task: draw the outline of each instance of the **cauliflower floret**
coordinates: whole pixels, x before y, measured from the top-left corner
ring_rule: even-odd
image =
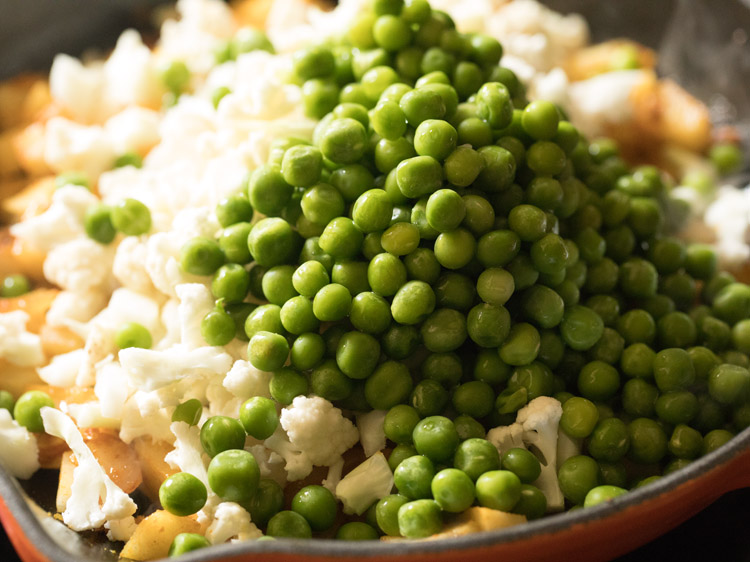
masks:
[[[273,452],[262,444],[252,444],[248,445],[246,441],[245,449],[251,453],[255,458],[259,466],[261,478],[269,478],[275,481],[282,487],[286,485],[287,481],[287,474],[284,468],[284,459],[277,454]]]
[[[25,311],[18,310],[0,314],[0,359],[4,359],[15,365],[22,366],[32,366],[42,364],[45,358],[39,336],[26,331],[26,325],[29,319],[29,315]]]
[[[188,348],[193,349],[207,345],[201,333],[201,321],[215,307],[215,300],[211,292],[205,285],[196,283],[179,284],[175,289],[180,303],[178,308],[181,326],[181,343]]]
[[[360,441],[366,457],[370,457],[375,453],[384,449],[386,444],[386,436],[384,430],[384,422],[387,411],[383,410],[374,410],[370,412],[356,416],[356,423],[360,436]]]
[[[252,397],[259,396],[270,398],[271,397],[269,385],[272,374],[255,368],[249,361],[241,360],[236,360],[231,369],[223,379],[223,386],[235,396],[243,400],[246,400]]]
[[[98,198],[89,191],[78,186],[64,186],[54,192],[49,208],[43,213],[11,226],[10,230],[11,234],[33,249],[46,253],[54,247],[84,235],[83,220],[87,209],[98,202]]]
[[[353,469],[339,482],[335,489],[336,497],[342,501],[344,513],[361,515],[376,501],[390,494],[394,484],[393,474],[383,453],[378,452]]]
[[[103,69],[101,65],[87,67],[77,59],[65,54],[58,54],[54,59],[50,72],[50,91],[54,100],[69,112],[75,120],[81,123],[94,123],[101,117],[102,93],[104,82]]]
[[[507,426],[501,426],[490,429],[485,438],[497,448],[501,456],[507,451],[512,448],[525,448],[523,437],[523,427],[517,422]]]
[[[106,521],[132,518],[137,506],[131,498],[120,489],[108,476],[84,441],[73,421],[61,411],[45,406],[41,411],[45,431],[51,435],[64,439],[73,452],[78,463],[74,471],[70,497],[62,514],[64,522],[73,530],[80,531],[100,528]]]
[[[137,391],[127,399],[123,407],[119,437],[124,443],[129,443],[134,439],[141,436],[148,435],[155,439],[171,443],[175,439],[170,429],[171,419],[171,412],[162,406],[158,393],[152,392]]]
[[[280,416],[281,425],[289,437],[290,442],[306,454],[315,466],[329,466],[338,461],[342,454],[354,445],[359,439],[359,432],[352,422],[343,416],[341,410],[335,407],[327,400],[320,397],[314,397],[296,396],[291,405],[283,409]]]
[[[54,356],[49,364],[43,367],[36,369],[41,379],[48,384],[59,387],[70,387],[74,385],[79,371],[85,359],[86,352],[82,349],[77,349],[71,352]]]
[[[224,375],[230,368],[233,361],[231,356],[226,353],[219,347],[201,347],[194,349],[189,349],[181,345],[176,345],[171,348],[159,351],[155,350],[135,348],[122,349],[119,353],[119,360],[126,372],[130,383],[136,389],[150,391],[160,388],[188,377],[196,377],[219,374]]]
[[[109,357],[95,366],[96,374],[96,380],[94,388],[94,392],[99,401],[102,415],[111,418],[121,419],[124,405],[131,391],[129,385],[123,383],[126,379],[123,367],[111,357]]]
[[[132,152],[140,154],[146,153],[159,142],[159,114],[152,110],[139,107],[129,107],[108,119],[104,127],[116,153],[121,154]]]
[[[29,431],[14,420],[7,409],[0,408],[0,465],[17,478],[26,479],[31,477],[39,468],[37,441]]]
[[[262,532],[251,522],[250,514],[242,507],[236,503],[232,502],[222,502],[215,509],[213,515],[214,521],[209,525],[205,535],[208,540],[213,544],[220,544],[232,539],[232,542],[245,540],[256,539],[262,536]]]
[[[61,291],[54,299],[51,306],[46,315],[46,323],[52,326],[66,326],[78,334],[85,337],[86,329],[85,325],[107,305],[107,294],[97,291]]]
[[[533,483],[542,490],[547,499],[547,511],[560,511],[564,506],[564,500],[557,477],[557,447],[559,423],[562,413],[562,407],[559,401],[551,397],[541,396],[534,399],[518,412],[516,423],[521,424],[523,428],[523,440],[529,448],[533,446],[535,452],[541,456],[540,460],[542,470],[539,478]]]
[[[303,479],[311,473],[313,468],[313,464],[308,455],[299,448],[291,443],[287,435],[281,427],[277,427],[276,431],[268,438],[264,441],[264,445],[273,452],[269,457],[269,462],[275,462],[279,456],[284,462],[284,468],[287,473],[287,479],[290,481],[297,481]]]
[[[95,125],[91,126],[85,126],[61,117],[54,117],[48,121],[45,131],[44,144],[44,159],[55,172],[62,172],[66,170],[79,170],[85,172],[92,178],[96,178],[105,171],[111,168],[117,156],[116,152],[109,137],[103,127]]]
[[[547,511],[560,511],[564,506],[564,499],[557,479],[559,422],[562,414],[562,406],[558,400],[543,395],[532,400],[518,412],[516,422],[510,425],[493,428],[487,433],[487,438],[498,450],[501,456],[511,448],[520,448],[529,449],[539,457],[542,471],[538,479],[532,483],[544,493],[547,500]],[[564,451],[569,453],[569,448],[565,446]]]
[[[115,255],[113,263],[113,274],[115,278],[123,287],[146,294],[156,291],[149,275],[145,267],[145,263],[147,254],[147,247],[145,241],[134,236],[130,236],[123,239],[118,246]]]
[[[104,291],[111,282],[112,278],[111,269],[115,251],[109,246],[100,244],[88,237],[81,237],[54,247],[48,254],[43,266],[44,275],[51,282],[66,290],[75,291]]]
[[[164,460],[173,468],[179,468],[182,472],[186,472],[191,474],[203,482],[207,487],[210,493],[205,460],[204,461],[203,448],[200,441],[200,429],[196,426],[192,426],[184,422],[180,421],[171,423],[170,429],[175,438],[175,448],[167,454]]]
[[[118,429],[120,425],[120,420],[108,417],[102,414],[101,406],[98,401],[91,401],[82,403],[72,403],[60,402],[60,409],[74,419],[78,428],[103,428]]]
[[[108,100],[113,107],[122,107],[132,105],[147,107],[158,107],[163,93],[163,89],[151,51],[142,41],[140,34],[136,30],[128,29],[121,34],[111,55],[104,64],[105,89]]]
[[[321,482],[322,486],[329,490],[331,493],[335,494],[336,488],[341,481],[344,463],[343,456],[338,462],[328,467],[328,472],[326,478]]]

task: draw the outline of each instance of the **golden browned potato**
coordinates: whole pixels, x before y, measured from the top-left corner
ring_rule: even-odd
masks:
[[[0,299],[0,313],[5,313],[17,310],[24,310],[29,316],[29,320],[27,324],[27,331],[34,333],[38,333],[45,321],[46,314],[59,291],[58,289],[46,288],[40,288],[31,291],[28,293],[18,297]],[[0,276],[5,274],[0,271]]]
[[[80,430],[84,441],[112,481],[126,493],[130,493],[140,486],[142,477],[139,459],[134,450],[120,439],[116,431],[102,428],[85,428]]]
[[[36,283],[40,283],[44,282],[43,265],[45,255],[39,252],[28,249],[26,246],[12,236],[7,228],[0,228],[0,278],[8,275],[21,273]]]
[[[83,347],[84,343],[83,339],[69,329],[63,326],[52,326],[45,324],[41,326],[39,333],[41,341],[41,343],[45,356],[52,357],[72,351]]]
[[[577,50],[565,61],[563,68],[571,81],[585,80],[594,76],[615,70],[634,68],[650,69],[655,67],[656,57],[654,51],[630,40],[624,39],[615,39]]]
[[[72,453],[62,455],[59,471],[58,487],[56,497],[56,509],[60,514],[65,510],[67,502],[72,495],[73,473],[76,466]]]
[[[159,559],[167,556],[174,537],[181,533],[199,533],[203,530],[194,517],[179,517],[163,510],[157,510],[140,522],[131,538],[125,544],[120,554],[122,558],[143,561]]]
[[[152,501],[157,501],[159,488],[164,480],[179,471],[165,462],[164,458],[173,448],[172,444],[162,441],[155,441],[150,437],[139,437],[132,442],[132,446],[140,463],[142,478],[142,488],[144,492]]]
[[[484,507],[475,506],[470,508],[461,514],[442,532],[429,538],[430,539],[446,538],[460,536],[478,532],[486,531],[514,526],[526,522],[526,516],[496,510]]]
[[[42,213],[49,207],[55,188],[55,180],[54,176],[46,176],[29,182],[27,180],[24,187],[12,195],[0,200],[0,208],[5,218],[9,223],[18,222],[25,219]]]

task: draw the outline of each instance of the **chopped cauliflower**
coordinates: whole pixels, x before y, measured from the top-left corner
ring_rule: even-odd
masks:
[[[123,239],[119,244],[115,253],[113,264],[113,274],[116,280],[125,288],[145,294],[151,294],[156,290],[145,267],[147,252],[146,243],[138,237],[131,236]]]
[[[252,365],[249,361],[243,360],[236,360],[223,380],[223,386],[235,396],[241,399],[246,400],[252,397],[259,396],[271,398],[269,387],[271,377],[271,373],[259,370]]]
[[[58,54],[54,59],[50,71],[50,89],[52,97],[59,105],[67,110],[76,121],[86,124],[97,122],[101,116],[101,105],[104,76],[101,65],[92,66],[88,67],[77,59],[65,54]]]
[[[230,368],[233,362],[232,357],[226,353],[219,347],[210,347],[206,346],[193,349],[189,349],[181,345],[176,345],[168,349],[162,350],[155,350],[136,348],[129,348],[119,351],[119,360],[126,372],[130,384],[136,389],[148,391],[155,390],[188,377],[197,377],[215,374],[225,374]]]
[[[186,472],[191,474],[200,480],[210,489],[207,476],[206,463],[204,459],[203,450],[200,439],[200,429],[196,426],[192,426],[184,422],[179,421],[171,424],[170,429],[175,437],[175,448],[167,454],[164,460],[173,468],[179,468],[182,472]]]
[[[341,456],[359,440],[359,432],[352,422],[343,416],[341,410],[335,407],[327,400],[320,397],[296,396],[291,405],[283,409],[280,416],[280,424],[286,432],[291,443],[305,453],[313,464],[317,466],[329,466],[337,462]]]
[[[43,270],[46,279],[64,289],[71,291],[98,291],[105,290],[112,281],[112,265],[114,257],[114,248],[101,244],[88,237],[80,237],[52,248],[44,261]]]
[[[179,284],[175,289],[180,303],[178,309],[181,328],[181,343],[189,349],[193,349],[207,345],[201,333],[201,323],[203,318],[215,308],[215,300],[211,292],[205,285],[196,283]]]
[[[362,414],[356,415],[356,423],[360,436],[360,441],[366,457],[370,457],[375,453],[384,449],[386,445],[386,437],[384,429],[384,423],[386,414],[386,410],[375,410]]]
[[[280,458],[284,463],[284,470],[287,472],[287,481],[296,481],[301,480],[306,477],[312,472],[313,464],[308,455],[299,448],[292,444],[283,429],[279,426],[273,434],[264,441],[264,445],[273,452],[269,457],[269,462],[274,463]]]
[[[37,371],[41,379],[49,385],[66,388],[75,385],[76,379],[79,371],[85,359],[85,351],[82,349],[77,349],[70,352],[54,356],[49,364],[43,367],[38,368]]]
[[[343,502],[344,513],[361,515],[375,502],[391,493],[394,483],[393,473],[390,468],[388,462],[382,452],[378,452],[350,471],[338,484],[335,489],[336,497]]]
[[[98,178],[100,174],[110,169],[118,155],[105,129],[97,125],[87,126],[79,124],[62,117],[54,117],[48,121],[45,132],[44,147],[44,159],[55,172],[63,172],[67,170],[80,170],[86,173],[90,178]]]
[[[83,220],[87,209],[98,202],[97,197],[89,191],[78,186],[64,186],[53,193],[51,204],[46,211],[38,215],[27,219],[10,227],[10,231],[13,236],[23,241],[28,247],[42,252],[46,252],[59,245],[85,235],[83,225]]]
[[[15,365],[22,366],[29,366],[40,365],[45,359],[44,354],[39,336],[26,331],[26,325],[29,319],[29,315],[20,309],[12,312],[0,313],[0,359],[4,359]]]
[[[97,315],[107,304],[108,294],[99,291],[77,290],[61,291],[55,298],[46,316],[46,323],[52,326],[63,326],[67,327],[79,335],[85,336],[87,323]]]
[[[496,447],[501,456],[511,448],[525,448],[523,437],[523,427],[518,423],[514,423],[507,426],[501,426],[490,429],[485,438]]]
[[[262,536],[262,532],[251,522],[250,514],[242,507],[236,503],[232,502],[222,502],[215,509],[213,515],[213,520],[206,531],[205,537],[213,544],[218,544],[223,543],[229,540],[238,541],[256,539]]]
[[[0,465],[16,478],[29,479],[40,467],[38,459],[38,448],[36,439],[27,429],[16,422],[7,409],[0,408]]]
[[[77,459],[77,465],[73,473],[73,481],[71,487],[71,495],[62,514],[64,522],[74,530],[80,531],[100,528],[106,521],[131,519],[136,510],[136,503],[112,481],[83,440],[82,436],[72,419],[60,411],[49,407],[45,407],[40,410],[46,433],[64,439]]]

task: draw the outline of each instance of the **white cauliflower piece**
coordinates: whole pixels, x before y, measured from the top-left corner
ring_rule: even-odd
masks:
[[[245,540],[256,539],[262,536],[262,532],[251,522],[250,514],[242,507],[236,503],[232,502],[222,502],[215,509],[213,515],[213,521],[209,526],[205,534],[206,538],[213,544],[220,544],[232,539],[232,542]]]
[[[163,93],[163,89],[151,51],[142,41],[140,34],[136,30],[128,29],[121,34],[111,55],[104,64],[105,94],[112,107],[136,106],[147,107],[158,107]]]
[[[342,454],[354,445],[359,439],[359,432],[352,422],[343,416],[341,410],[335,407],[327,400],[320,397],[296,396],[291,405],[283,409],[280,416],[280,424],[286,432],[291,443],[305,453],[315,466],[329,466],[338,461]]]
[[[114,249],[109,246],[100,244],[88,237],[81,237],[54,247],[49,252],[43,266],[44,275],[51,282],[69,291],[105,291],[112,279],[111,269],[114,256]]]
[[[71,352],[54,356],[49,364],[43,367],[36,369],[41,379],[48,384],[59,387],[70,387],[75,385],[77,375],[85,359],[85,351],[82,349],[77,349]]]
[[[360,436],[360,441],[366,457],[370,457],[375,453],[384,449],[386,444],[386,436],[384,430],[384,422],[387,412],[384,410],[375,410],[362,414],[356,415],[356,423]]]
[[[71,403],[61,402],[60,409],[74,419],[78,428],[102,428],[119,429],[120,425],[120,420],[116,418],[111,418],[103,415],[99,401],[90,401],[82,403]]]
[[[212,377],[212,381],[207,385],[205,394],[208,404],[208,416],[222,415],[235,418],[239,418],[240,407],[243,401],[236,397],[223,386],[221,381],[223,377],[222,376]]]
[[[287,481],[287,474],[284,467],[284,459],[278,454],[272,451],[262,444],[252,444],[248,445],[246,441],[245,449],[251,453],[255,458],[259,466],[260,472],[262,478],[269,478],[275,481],[282,487],[286,485]]]
[[[222,383],[225,388],[235,396],[243,400],[246,400],[252,397],[259,396],[270,398],[271,397],[269,385],[272,373],[262,371],[254,367],[249,361],[241,360],[237,360],[224,378]]]
[[[22,366],[31,366],[38,365],[44,362],[45,358],[39,336],[26,331],[26,325],[29,319],[29,315],[21,310],[14,311],[0,314],[0,359],[4,359],[15,365]]]
[[[127,518],[115,520],[110,520],[105,522],[104,526],[107,531],[107,538],[112,541],[120,541],[124,542],[130,539],[135,531],[137,524],[132,516]]]
[[[156,349],[166,349],[180,343],[181,335],[181,326],[179,314],[179,301],[176,299],[170,299],[163,305],[160,316],[161,322],[165,329],[166,333],[164,337],[153,347]]]
[[[94,179],[107,170],[111,168],[117,156],[116,152],[104,128],[96,125],[88,126],[81,125],[62,117],[54,117],[47,122],[44,140],[44,158],[53,170],[59,173],[68,170],[79,170],[84,172]]]
[[[104,82],[103,70],[101,66],[94,66],[88,67],[76,58],[63,54],[57,54],[54,59],[50,72],[50,89],[53,99],[70,113],[74,119],[81,123],[94,123],[100,118],[102,106],[102,94]]]
[[[111,357],[99,363],[95,366],[96,374],[96,380],[94,388],[94,392],[99,401],[102,415],[110,418],[121,419],[123,412],[125,402],[130,394],[131,390],[128,384],[123,384],[126,379],[124,370],[120,364]]]
[[[134,106],[125,109],[107,120],[104,127],[116,153],[120,154],[129,153],[145,154],[159,142],[159,124],[160,118],[158,112],[148,109]]]
[[[321,482],[322,486],[329,490],[331,493],[335,494],[336,488],[341,480],[343,471],[344,461],[343,456],[338,462],[328,467],[328,472],[326,478]]]
[[[164,460],[173,468],[179,468],[182,472],[186,472],[191,474],[203,482],[206,486],[210,494],[212,494],[207,477],[206,463],[204,459],[203,448],[200,441],[200,429],[196,426],[192,426],[184,422],[180,421],[171,423],[170,429],[175,438],[175,448],[167,454]]]
[[[0,407],[0,465],[15,477],[22,479],[28,479],[40,468],[38,457],[38,448],[36,439],[26,428],[18,424],[12,417],[8,410]]]
[[[189,349],[181,345],[176,345],[168,349],[162,350],[156,350],[133,348],[122,349],[119,353],[119,360],[126,372],[130,384],[136,389],[150,391],[158,389],[188,377],[196,377],[219,374],[223,375],[230,369],[233,359],[219,347],[201,347],[194,349]]]
[[[390,494],[394,484],[393,474],[384,455],[378,452],[350,471],[337,485],[335,491],[336,497],[342,501],[344,513],[361,515],[376,501]]]
[[[61,411],[45,406],[41,411],[45,431],[51,435],[64,439],[75,455],[78,464],[74,471],[70,497],[62,514],[64,522],[73,530],[80,531],[100,528],[106,521],[131,518],[136,509],[136,505],[131,498],[120,489],[108,476],[84,441],[78,429],[70,418]]]
[[[52,326],[66,326],[79,335],[85,337],[86,331],[86,324],[98,314],[107,304],[107,294],[99,291],[84,291],[75,290],[71,291],[61,291],[54,299],[51,306],[46,315],[46,323]]]
[[[516,423],[523,426],[523,439],[529,449],[540,457],[542,471],[539,477],[533,484],[541,489],[547,499],[547,511],[558,511],[564,508],[564,498],[557,477],[557,450],[559,423],[562,413],[562,407],[559,401],[553,398],[545,396],[539,396],[518,411]]]
[[[64,186],[53,192],[51,204],[48,209],[41,214],[27,219],[11,226],[10,231],[13,236],[23,241],[28,247],[46,253],[54,247],[84,235],[83,220],[87,209],[98,202],[97,197],[86,189],[79,186]]]
[[[507,426],[500,426],[492,429],[486,434],[486,439],[496,447],[501,456],[507,451],[512,448],[526,448],[523,439],[524,430],[520,423],[514,423]]]
[[[193,349],[207,345],[201,334],[201,323],[203,318],[215,308],[215,300],[211,292],[205,285],[196,283],[186,283],[179,285],[175,288],[180,303],[178,308],[181,326],[181,343],[188,348]]]
[[[160,398],[157,392],[137,391],[127,399],[123,407],[119,437],[124,443],[129,443],[135,438],[146,435],[150,436],[156,440],[160,440],[171,443],[175,439],[170,429],[172,412],[162,407]]]
[[[313,468],[313,463],[306,453],[298,447],[291,443],[287,435],[279,425],[274,433],[264,441],[264,445],[273,452],[269,457],[269,462],[276,462],[277,457],[283,459],[288,481],[297,481],[303,479],[311,473]]]
[[[112,267],[114,277],[123,287],[146,294],[152,293],[155,289],[152,282],[145,265],[147,254],[147,249],[146,242],[138,237],[132,236],[124,238],[117,247]]]

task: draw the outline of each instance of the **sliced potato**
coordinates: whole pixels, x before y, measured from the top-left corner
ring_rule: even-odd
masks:
[[[43,350],[47,357],[51,357],[67,353],[84,346],[84,342],[82,338],[64,326],[51,326],[47,324],[43,324],[40,329],[39,333]]]
[[[9,362],[5,359],[0,358],[0,389],[8,391],[16,398],[34,386],[43,384],[34,366],[19,366]]]
[[[58,487],[56,497],[56,508],[58,513],[62,513],[65,509],[68,501],[72,494],[73,473],[76,466],[72,453],[62,455],[59,472],[59,476]]]
[[[40,178],[29,183],[21,190],[17,192],[13,195],[4,199],[0,203],[0,209],[7,218],[12,222],[17,222],[33,216],[39,215],[49,207],[55,188],[55,177],[50,175]]]
[[[44,156],[45,124],[41,122],[35,122],[25,128],[13,137],[13,148],[16,161],[22,170],[31,177],[36,177],[50,174],[52,171],[50,167],[46,162]]]
[[[120,554],[122,558],[143,561],[159,559],[167,556],[174,537],[181,533],[202,533],[201,526],[194,517],[179,517],[163,510],[157,510],[140,522],[131,538],[126,542]]]
[[[99,428],[85,428],[80,430],[84,441],[112,481],[126,493],[132,493],[141,483],[142,477],[139,459],[134,450],[120,439],[114,430]]]
[[[178,471],[165,462],[164,458],[173,448],[172,444],[162,441],[155,441],[150,437],[139,437],[132,442],[132,446],[139,460],[143,479],[142,484],[143,490],[152,501],[157,501],[159,489],[163,481],[170,476]]]
[[[434,539],[454,537],[479,532],[499,529],[516,525],[526,522],[526,516],[496,510],[484,507],[475,506],[470,508],[458,516],[454,522],[447,527],[444,531],[429,538],[429,540]]]
[[[571,81],[585,80],[594,76],[608,72],[633,68],[649,69],[654,67],[656,63],[656,56],[654,51],[633,41],[625,39],[615,39],[577,50],[565,61],[563,68]]]
[[[65,452],[70,451],[65,441],[57,437],[44,433],[37,433],[35,436],[37,440],[38,450],[38,458],[42,468],[50,468],[52,469],[61,467],[61,458]]]
[[[17,297],[0,299],[0,313],[4,313],[19,310],[25,311],[29,316],[29,320],[26,328],[29,332],[38,333],[45,321],[46,314],[59,291],[58,289],[46,288],[35,289],[24,295]]]

